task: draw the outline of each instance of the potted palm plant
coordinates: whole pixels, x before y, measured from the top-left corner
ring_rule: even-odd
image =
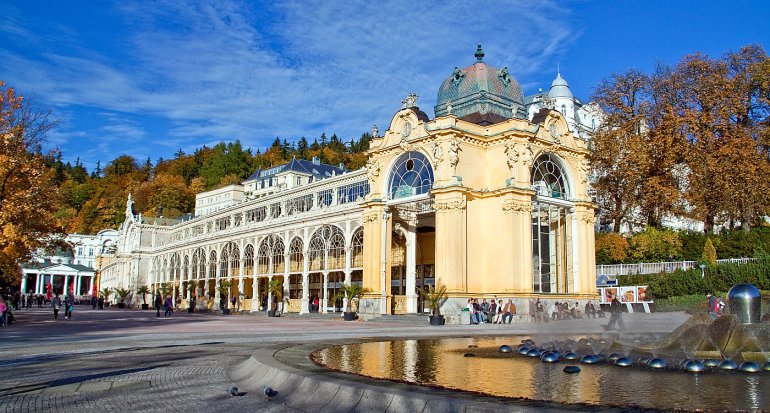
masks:
[[[440,314],[440,307],[447,298],[446,286],[437,283],[436,285],[427,287],[419,292],[424,298],[431,311],[430,320],[430,325],[437,326],[444,325],[444,316]]]
[[[136,293],[142,295],[142,300],[143,302],[141,308],[143,310],[147,310],[149,307],[147,303],[146,302],[146,295],[151,293],[151,292],[148,286],[142,286],[137,289]]]
[[[352,306],[354,299],[358,299],[362,295],[370,291],[369,290],[359,285],[355,284],[344,284],[341,288],[339,294],[340,297],[338,297],[346,300],[346,309],[343,315],[345,321],[354,321],[357,317],[357,313],[353,311]]]
[[[120,301],[118,304],[118,308],[125,308],[125,300],[128,296],[130,294],[130,290],[122,288],[115,288],[115,293],[120,297]]]
[[[277,302],[282,302],[283,294],[283,286],[281,280],[274,278],[268,283],[268,291],[273,295],[273,300],[270,304],[270,310],[268,310],[268,317],[275,317],[277,308]]]
[[[101,291],[101,293],[104,298],[104,303],[105,307],[109,307],[110,303],[109,301],[109,297],[112,293],[112,290],[108,288],[103,288]]]
[[[222,280],[217,288],[220,294],[220,308],[225,316],[230,314],[230,310],[228,307],[228,297],[231,286],[231,282],[226,280]]]

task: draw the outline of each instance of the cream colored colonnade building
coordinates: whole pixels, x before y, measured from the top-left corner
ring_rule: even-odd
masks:
[[[418,290],[437,283],[447,286],[450,297],[441,309],[454,322],[470,297],[513,299],[520,313],[526,313],[529,300],[537,296],[547,302],[596,300],[594,253],[594,206],[588,194],[588,143],[585,124],[575,128],[576,114],[567,119],[542,93],[537,112],[525,102],[521,88],[505,67],[499,70],[486,64],[480,47],[473,66],[457,69],[441,84],[433,120],[417,106],[417,95],[409,94],[381,137],[374,127],[367,167],[354,172],[315,162],[294,160],[289,164],[256,173],[244,183],[246,199],[207,215],[167,225],[134,214],[129,200],[115,261],[101,272],[125,285],[173,286],[172,294],[186,306],[194,296],[198,307],[218,308],[221,280],[231,281],[229,296],[237,296],[241,310],[257,311],[273,300],[272,294],[264,294],[271,279],[282,282],[285,311],[304,313],[316,310],[312,304],[318,297],[320,312],[340,311],[343,304],[333,297],[343,283],[359,283],[371,291],[358,304],[362,315],[425,313]]]

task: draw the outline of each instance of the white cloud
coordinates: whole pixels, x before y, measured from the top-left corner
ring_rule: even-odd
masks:
[[[559,3],[514,1],[479,3],[460,1],[438,3],[403,1],[384,2],[354,1],[283,2],[272,8],[258,9],[237,1],[221,1],[211,4],[169,0],[149,5],[137,2],[117,2],[127,33],[117,57],[90,49],[82,37],[66,34],[66,42],[81,42],[61,48],[70,54],[38,50],[26,55],[0,46],[0,75],[44,98],[49,103],[77,118],[80,107],[111,113],[90,135],[98,135],[103,160],[115,153],[110,144],[122,147],[129,141],[135,154],[151,153],[142,146],[158,145],[169,148],[167,157],[180,146],[188,150],[219,139],[241,139],[246,146],[264,147],[276,136],[293,139],[302,135],[315,139],[323,130],[349,139],[369,130],[372,124],[386,125],[406,94],[413,91],[420,95],[420,106],[431,115],[437,88],[454,67],[471,65],[476,43],[483,43],[489,64],[507,67],[528,89],[527,77],[541,71],[575,36]],[[54,134],[59,142],[83,136],[72,130]],[[160,131],[135,119],[143,117],[164,121]],[[73,118],[66,126],[76,128],[82,123]],[[50,42],[51,34],[40,35],[39,42]],[[12,27],[25,23],[14,20]]]

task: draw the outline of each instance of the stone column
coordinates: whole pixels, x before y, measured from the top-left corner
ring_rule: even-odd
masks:
[[[90,277],[89,278],[89,294],[92,294],[93,292],[95,277],[95,275],[94,275]]]
[[[320,312],[322,313],[326,313],[327,306],[328,302],[328,277],[329,273],[326,269],[323,272],[323,289],[322,298],[320,302]]]
[[[268,289],[267,302],[266,311],[272,310],[272,292],[269,287],[272,280],[272,275],[269,275],[267,280],[268,284]]]
[[[65,274],[64,276],[63,293],[65,295],[67,294],[68,290],[69,280],[69,276]]]
[[[416,221],[413,225],[408,226],[406,236],[406,284],[405,288],[406,296],[406,311],[409,315],[417,312],[416,274]]]
[[[281,306],[282,312],[285,312],[285,304],[289,298],[290,292],[290,282],[289,278],[290,268],[290,245],[291,243],[289,231],[286,230],[284,240],[284,267],[283,300]]]

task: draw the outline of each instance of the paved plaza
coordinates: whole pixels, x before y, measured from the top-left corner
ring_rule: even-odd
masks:
[[[298,345],[310,346],[366,338],[415,338],[435,336],[593,334],[603,333],[607,319],[568,320],[542,324],[524,323],[505,325],[429,327],[426,320],[346,322],[334,317],[308,319],[297,317],[268,318],[262,314],[223,316],[217,314],[177,313],[168,318],[157,318],[154,311],[105,309],[100,311],[79,305],[72,320],[54,319],[49,308],[15,311],[17,321],[12,327],[0,329],[0,412],[58,412],[153,411],[176,412],[261,411],[377,411],[365,407],[365,396],[342,405],[334,401],[319,406],[308,400],[303,404],[296,400],[302,397],[299,391],[293,401],[280,398],[268,400],[260,389],[249,386],[249,380],[241,378],[246,360],[276,367],[283,372],[300,371],[307,380],[334,381],[376,389],[382,387],[404,401],[433,390],[323,373],[309,366],[302,350],[282,351],[281,362],[272,357],[276,350]],[[481,398],[446,391],[434,391],[446,404],[421,404],[420,411],[523,411],[564,410],[559,406]],[[627,314],[626,326],[629,331],[670,332],[687,318],[684,313]],[[239,379],[241,397],[230,396],[226,389]],[[397,410],[395,401],[389,410]]]

